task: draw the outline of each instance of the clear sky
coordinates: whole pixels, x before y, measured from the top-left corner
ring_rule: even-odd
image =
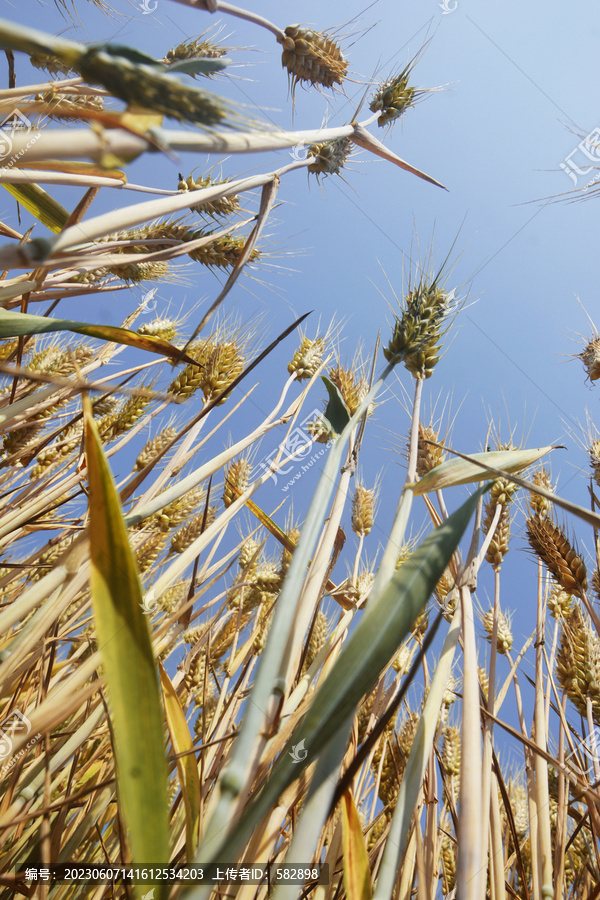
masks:
[[[263,248],[269,258],[232,293],[227,306],[246,322],[262,315],[261,332],[272,338],[298,314],[314,309],[309,332],[334,318],[345,323],[340,344],[342,359],[350,362],[358,345],[370,355],[378,332],[388,341],[394,292],[400,297],[419,257],[454,263],[447,285],[467,300],[434,377],[426,383],[425,410],[451,396],[454,446],[465,453],[483,449],[491,416],[505,441],[514,427],[515,439],[536,447],[558,442],[569,449],[554,452],[552,469],[560,494],[587,505],[586,479],[576,469],[587,462],[578,442],[587,407],[599,426],[597,389],[585,383],[581,362],[571,359],[591,330],[577,296],[599,326],[597,201],[548,203],[542,199],[583,185],[596,174],[578,175],[593,164],[577,146],[600,123],[597,78],[591,71],[598,45],[597,4],[506,1],[494,4],[463,0],[424,0],[408,3],[380,0],[366,8],[358,2],[270,1],[248,4],[281,26],[303,21],[323,30],[339,26],[352,77],[344,95],[298,89],[293,115],[278,46],[270,34],[250,24],[160,0],[152,14],[142,14],[141,4],[112,0],[118,16],[107,19],[86,2],[77,3],[81,31],[49,1],[8,2],[1,13],[8,18],[81,40],[113,40],[161,58],[174,44],[203,31],[218,19],[232,51],[234,80],[214,80],[214,89],[283,128],[307,128],[348,123],[369,84],[395,73],[429,41],[413,71],[414,86],[434,89],[390,131],[377,134],[400,156],[445,184],[447,193],[362,151],[353,155],[343,180],[333,177],[318,183],[301,170],[285,178]],[[361,463],[367,485],[379,474],[385,488],[369,552],[372,559],[386,532],[402,477],[403,451],[409,418],[397,399],[404,392],[397,379],[374,417]],[[504,578],[503,603],[515,614],[515,647],[532,630],[534,621],[536,566],[524,556],[525,540],[517,524]],[[216,296],[218,280],[194,266],[185,271],[186,285],[157,284],[160,309],[187,307]],[[289,341],[268,366],[281,365],[281,379],[262,376],[260,396],[232,432],[259,421],[277,392],[295,343]],[[179,164],[147,155],[127,170],[130,180],[175,189]],[[128,289],[82,311],[75,300],[60,314],[119,323],[134,302]],[[286,162],[288,150],[273,156],[225,160],[222,171],[231,176],[255,169],[266,171]],[[310,474],[294,488],[294,508],[300,511],[316,475]],[[104,191],[93,211],[133,200]],[[206,171],[203,159],[184,157],[181,171]],[[32,79],[23,57],[16,59],[19,84]],[[13,200],[0,197],[0,219],[13,216]],[[578,534],[589,552],[593,547],[592,532],[578,525]],[[285,496],[274,487],[265,506],[279,503]],[[485,608],[492,581],[482,585],[479,598]],[[58,198],[74,207],[78,195],[66,191]],[[412,393],[412,379],[402,370],[398,380]]]

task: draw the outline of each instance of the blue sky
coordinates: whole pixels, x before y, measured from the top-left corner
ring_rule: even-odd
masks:
[[[284,128],[310,128],[348,123],[369,83],[396,72],[430,40],[414,69],[413,85],[434,89],[390,131],[377,134],[400,156],[447,185],[445,192],[362,151],[353,155],[343,179],[316,180],[300,170],[285,177],[263,247],[269,258],[236,288],[226,305],[246,322],[262,318],[261,331],[272,338],[297,315],[314,310],[306,330],[313,335],[319,318],[325,327],[333,317],[345,323],[340,342],[341,360],[350,362],[358,346],[369,356],[380,328],[383,342],[389,340],[393,291],[400,297],[420,255],[440,264],[453,246],[448,286],[467,301],[453,328],[442,360],[425,388],[424,411],[451,396],[454,446],[465,453],[484,448],[490,415],[507,441],[511,430],[529,445],[565,444],[568,449],[555,451],[551,468],[560,493],[587,506],[586,480],[577,469],[587,463],[576,436],[588,409],[598,423],[596,389],[585,382],[581,362],[571,359],[591,330],[578,298],[599,325],[597,201],[548,203],[541,199],[573,189],[573,180],[560,168],[584,137],[600,124],[600,108],[590,62],[597,57],[598,27],[597,5],[507,2],[492,4],[450,0],[446,15],[436,0],[407,3],[380,0],[367,8],[354,2],[260,2],[251,6],[282,27],[300,21],[324,30],[338,27],[351,66],[345,95],[297,89],[293,115],[278,45],[270,34],[252,25],[159,0],[154,13],[143,16],[139,3],[112,2],[120,16],[107,19],[86,2],[76,5],[84,29],[77,31],[49,0],[43,4],[5,3],[3,16],[81,40],[113,40],[161,57],[174,45],[221,20],[229,46],[247,48],[231,52],[236,80],[215,80],[214,89]],[[383,484],[380,512],[368,552],[372,559],[385,536],[402,480],[408,417],[398,400],[404,387],[412,394],[412,380],[403,370],[388,391],[372,422],[360,467],[367,485],[378,475]],[[519,609],[514,621],[515,647],[532,630],[535,617],[536,567],[524,552],[525,541],[517,524],[503,576],[506,609]],[[219,286],[216,278],[195,266],[186,270],[187,285],[157,284],[160,309],[177,309],[215,298]],[[281,379],[261,376],[260,398],[252,401],[232,431],[234,437],[261,419],[276,396],[296,341],[289,339],[268,364],[280,368]],[[119,323],[134,303],[129,289],[81,309],[75,301],[64,305],[61,315]],[[178,165],[149,155],[128,168],[129,180],[175,189]],[[225,160],[222,171],[231,176],[252,170],[266,171],[286,163],[288,150],[276,154]],[[294,509],[301,510],[318,473],[309,473],[294,486]],[[94,204],[94,213],[138,199],[104,192]],[[29,67],[22,56],[16,60],[19,85],[32,79]],[[0,219],[10,221],[14,213],[13,200],[0,197]],[[185,175],[204,161],[188,155],[179,164]],[[591,532],[579,526],[577,531],[588,552],[594,546]],[[79,194],[56,191],[63,204],[74,206]],[[280,503],[284,495],[273,486],[264,506]],[[479,599],[485,608],[492,583],[483,579]],[[570,158],[581,167],[585,158],[580,153]],[[581,187],[595,172],[576,180]]]

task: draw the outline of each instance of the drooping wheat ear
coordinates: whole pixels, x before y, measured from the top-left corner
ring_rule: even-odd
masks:
[[[308,380],[315,374],[321,364],[325,347],[325,340],[320,337],[313,339],[304,336],[301,341],[300,346],[295,352],[287,367],[289,374],[295,374],[297,380]]]
[[[305,26],[291,25],[285,28],[284,36],[277,40],[283,46],[282,65],[289,73],[293,95],[298,82],[305,82],[330,88],[342,84],[347,72],[348,64],[337,42],[327,34],[314,31]]]
[[[142,324],[137,330],[139,334],[159,337],[165,340],[171,341],[177,336],[180,323],[175,319],[168,317],[157,317],[151,321]]]
[[[231,463],[227,469],[225,475],[223,502],[227,509],[239,496],[238,492],[243,493],[248,486],[252,467],[249,461],[245,456]]]
[[[431,426],[426,426],[419,422],[418,433],[417,466],[417,473],[421,478],[430,471],[440,465],[447,456],[443,448],[427,442],[439,443],[439,432]]]
[[[352,150],[352,143],[349,138],[341,138],[335,140],[313,144],[308,147],[308,156],[315,158],[307,167],[309,172],[313,174],[326,176],[339,173],[345,166],[347,160]]]
[[[556,662],[556,677],[571,701],[583,717],[587,716],[587,697],[591,698],[593,719],[596,724],[600,724],[600,639],[581,609],[580,604],[575,604],[571,612],[565,617],[561,631],[560,642]]]
[[[383,351],[388,362],[400,356],[406,367],[416,378],[429,378],[433,373],[433,369],[439,360],[440,342],[443,334],[442,327],[451,310],[451,301],[452,295],[445,293],[435,280],[430,283],[422,281],[408,293],[402,315],[396,318],[391,341]]]
[[[222,341],[211,338],[196,347],[189,353],[198,360],[198,365],[190,364],[175,378],[167,390],[177,396],[188,397],[200,389],[208,402],[232,383],[243,370],[245,361],[242,344],[236,340]],[[227,398],[222,398],[219,404],[224,403]]]
[[[600,335],[596,334],[587,343],[582,351],[577,357],[581,359],[586,370],[586,374],[590,381],[594,381],[600,378]]]
[[[548,517],[541,517],[536,514],[526,520],[527,535],[532,548],[546,565],[554,578],[564,590],[578,596],[583,596],[588,588],[586,567],[578,552],[572,545],[562,529]]]
[[[550,511],[552,507],[552,503],[546,498],[532,491],[529,496],[529,507],[533,515],[537,515],[543,519]],[[548,491],[553,492],[554,490],[550,474],[546,468],[542,466],[534,474],[532,480],[534,484]]]
[[[143,469],[159,456],[162,450],[173,440],[177,433],[177,429],[172,427],[168,427],[163,429],[152,439],[148,441],[138,455],[134,465],[134,471],[139,471]]]
[[[486,554],[486,560],[498,571],[509,548],[510,530],[510,506],[514,494],[518,486],[504,478],[499,478],[494,481],[485,505],[485,514],[482,529],[485,534],[490,531],[498,504],[502,507],[500,516]]]
[[[189,208],[200,214],[208,215],[219,218],[228,216],[237,212],[240,208],[239,196],[236,194],[226,196],[204,201],[195,206]],[[180,174],[178,189],[182,192],[200,190],[212,186],[226,184],[229,179],[217,180],[212,178],[210,173],[195,179],[191,173],[185,180]]]
[[[501,654],[505,655],[511,650],[513,643],[513,636],[511,630],[510,618],[500,611],[498,616],[496,646],[497,652]],[[494,609],[489,609],[482,617],[482,622],[487,635],[487,639],[491,643],[492,639],[494,620]]]
[[[375,489],[368,489],[358,482],[355,489],[352,508],[352,529],[358,535],[364,536],[369,534],[373,526],[374,522]]]
[[[112,441],[132,428],[141,417],[148,406],[151,402],[151,398],[141,395],[136,396],[132,396],[127,400],[115,411],[102,418],[98,424],[98,429],[101,440],[107,442]]]
[[[555,619],[561,619],[566,617],[571,612],[573,605],[573,596],[556,584],[549,593],[547,603],[548,610]]]

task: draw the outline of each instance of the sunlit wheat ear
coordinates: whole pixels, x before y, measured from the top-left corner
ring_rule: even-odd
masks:
[[[296,379],[300,381],[310,379],[317,371],[322,361],[325,348],[325,342],[324,338],[319,337],[311,339],[304,335],[301,340],[300,346],[294,353],[290,362],[287,367],[289,374],[296,374]]]
[[[406,675],[409,671],[415,655],[418,649],[413,641],[409,640],[404,643],[395,657],[392,663],[392,667],[399,675]]]
[[[396,317],[391,341],[384,350],[384,355],[389,362],[399,357],[414,377],[423,379],[431,377],[439,358],[441,340],[447,327],[445,323],[448,317],[457,307],[453,304],[454,293],[446,293],[436,279],[430,282],[422,279],[416,287],[410,289],[405,299],[401,316]]]
[[[134,471],[140,471],[157,458],[165,447],[173,440],[177,433],[177,429],[173,427],[166,427],[159,432],[156,436],[148,441],[138,455],[134,465]]]
[[[348,64],[344,57],[339,44],[329,35],[314,31],[303,25],[291,25],[285,28],[284,36],[277,40],[283,46],[282,65],[289,73],[293,97],[297,83],[305,82],[329,88],[342,84],[347,73]]]
[[[577,551],[572,545],[562,529],[548,517],[541,517],[537,514],[528,518],[526,522],[527,535],[531,547],[545,564],[556,581],[563,589],[578,596],[583,596],[587,589],[588,584],[585,564]]]
[[[81,344],[71,348],[59,343],[52,341],[46,344],[33,355],[25,367],[28,370],[49,375],[56,375],[62,377],[72,374],[75,370],[76,365],[80,367],[85,366],[93,356],[94,350],[89,345]]]
[[[426,426],[419,422],[418,435],[417,464],[417,473],[420,477],[424,477],[427,473],[441,464],[446,459],[446,454],[442,447],[433,445],[439,443],[439,432],[431,426]]]
[[[369,534],[372,529],[374,522],[376,493],[375,489],[368,489],[360,483],[357,483],[354,494],[352,506],[352,529],[357,535],[364,536]]]
[[[331,381],[338,389],[351,415],[356,412],[368,392],[368,383],[364,368],[357,358],[351,367],[347,368],[341,365],[337,365],[329,370],[328,376]],[[371,404],[368,411],[369,416],[373,413],[375,404]]]
[[[152,401],[149,396],[131,396],[131,397],[123,402],[116,411],[110,413],[99,421],[98,429],[101,440],[105,442],[110,442],[129,431],[139,420]]]
[[[461,746],[460,745],[460,729],[452,725],[446,725],[443,730],[443,745],[441,757],[441,763],[445,773],[450,776],[458,776],[460,772]]]
[[[240,459],[231,463],[225,471],[223,501],[225,508],[229,508],[234,501],[238,499],[239,493],[243,493],[246,489],[249,483],[252,469],[251,463],[247,457],[241,457]]]
[[[61,435],[58,441],[36,454],[35,460],[35,464],[31,469],[29,475],[30,479],[35,481],[40,478],[43,474],[61,463],[68,455],[81,446],[82,440],[83,426],[81,422],[78,422],[73,425],[68,427]]]
[[[307,647],[302,671],[305,672],[309,669],[327,640],[331,629],[331,625],[327,616],[321,609],[316,616]]]
[[[352,143],[348,137],[335,140],[313,144],[308,147],[308,156],[314,158],[312,162],[307,166],[309,172],[313,174],[326,176],[336,174],[340,174],[340,171],[344,168],[353,148]]]
[[[392,123],[403,115],[428,93],[435,89],[416,88],[410,85],[410,79],[414,66],[420,56],[421,50],[402,70],[378,85],[371,99],[369,107],[372,112],[380,112],[377,124],[381,127]]]
[[[498,617],[497,628],[496,649],[498,653],[504,655],[511,650],[513,643],[510,618],[500,611]],[[486,633],[488,640],[491,644],[494,624],[494,610],[490,609],[482,615],[482,623]]]
[[[390,820],[389,812],[385,811],[379,815],[374,823],[369,830],[367,840],[367,851],[370,852],[376,846],[378,842],[384,835],[389,826]]]
[[[149,322],[143,323],[137,330],[140,335],[149,335],[159,337],[164,340],[171,341],[178,335],[181,322],[170,317],[163,316],[155,318]]]
[[[510,536],[510,505],[518,486],[504,478],[497,478],[492,485],[484,509],[484,518],[482,528],[483,532],[487,534],[492,524],[498,504],[502,507],[501,514],[486,554],[486,559],[495,569],[499,570],[506,554],[508,553]],[[512,444],[508,445],[499,445],[497,450],[512,449]]]
[[[478,674],[480,687],[482,691],[484,697],[487,701],[489,694],[489,679],[487,669],[483,667],[478,667]]]
[[[168,392],[180,397],[188,397],[201,389],[206,401],[209,401],[231,384],[242,373],[245,363],[244,348],[245,340],[240,336],[230,340],[221,340],[217,334],[207,340],[194,345],[190,350],[190,355],[197,360],[198,364],[188,364],[185,368],[169,385]],[[220,403],[225,402],[227,398],[223,398]]]
[[[226,217],[235,213],[240,209],[240,203],[238,195],[231,195],[202,202],[189,209],[200,214],[219,218]],[[178,189],[183,192],[199,190],[219,184],[226,184],[229,179],[218,180],[211,177],[210,173],[195,179],[191,173],[185,180],[181,175],[178,184]]]
[[[446,834],[443,838],[441,844],[440,858],[442,873],[442,882],[445,895],[450,894],[454,889],[456,882],[456,841]]]
[[[158,531],[144,533],[139,544],[134,551],[138,568],[140,573],[144,573],[152,567],[159,557],[166,546],[167,540],[167,535]]]
[[[571,611],[574,603],[572,595],[557,585],[550,590],[547,601],[547,607],[550,614],[556,619],[565,618]]]
[[[29,57],[32,67],[40,69],[55,77],[62,76],[67,76],[76,74],[75,70],[70,68],[57,57],[49,55],[40,54],[36,55],[30,55]]]
[[[74,114],[83,111],[101,112],[104,108],[104,97],[91,94],[84,94],[63,92],[47,91],[35,95],[35,100],[45,104],[43,112],[45,116],[58,121],[71,121]]]
[[[225,57],[230,48],[225,47],[208,38],[203,37],[209,32],[206,31],[196,38],[192,38],[179,44],[168,51],[162,62],[168,66],[178,62],[199,59],[220,59]]]
[[[596,333],[585,345],[581,353],[576,356],[581,359],[585,369],[587,377],[592,382],[600,378],[600,336]]]
[[[162,532],[166,532],[180,525],[194,514],[205,499],[205,490],[201,487],[196,487],[191,489],[181,497],[166,506],[159,512],[150,518],[145,524],[150,528],[154,527]]]
[[[600,724],[600,639],[577,603],[568,615],[564,618],[556,662],[556,677],[571,701],[583,716],[587,716],[587,697],[592,700],[593,717],[596,724]]]
[[[551,512],[552,504],[548,499],[532,491],[530,492],[528,501],[530,510],[533,515],[537,515],[539,518],[543,518]],[[533,474],[532,479],[533,483],[542,488],[550,492],[554,492],[555,488],[552,482],[551,476],[548,470],[542,466]]]
[[[206,518],[203,510],[197,514],[186,524],[173,535],[171,542],[171,550],[176,553],[181,553],[191,545],[197,537],[212,524],[216,517],[217,511],[217,507],[213,505],[208,508],[206,512]]]

